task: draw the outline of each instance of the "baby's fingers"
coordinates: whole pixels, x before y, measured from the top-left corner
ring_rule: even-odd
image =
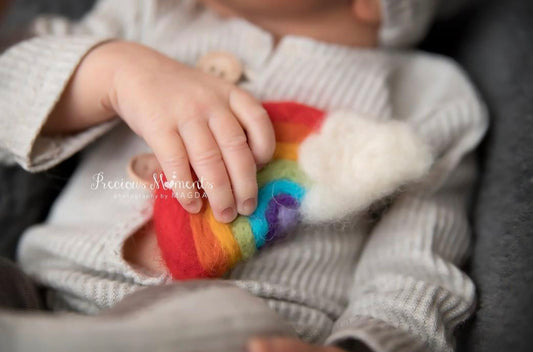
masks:
[[[276,144],[274,130],[270,119],[267,112],[259,102],[251,95],[243,90],[236,88],[231,91],[230,96],[230,108],[235,115],[246,132],[248,139],[248,143],[253,154],[255,161],[258,165],[266,164],[273,156]]]
[[[247,142],[247,138],[237,119],[228,111],[220,111],[218,114],[209,120],[209,126],[221,151],[226,168],[231,181],[233,192],[239,213],[245,215],[249,215],[255,210],[257,203],[257,194],[258,188],[256,174],[257,171],[253,155]]]
[[[198,213],[202,206],[201,200],[194,197],[193,180],[185,147],[177,131],[170,131],[164,132],[159,132],[155,135],[145,137],[146,141],[151,147],[159,162],[171,187],[174,191],[177,198],[181,205],[190,213]]]
[[[221,152],[205,120],[199,119],[189,119],[185,122],[181,123],[179,130],[187,150],[190,162],[196,174],[203,182],[206,186],[203,190],[207,195],[215,217],[218,221],[227,223],[235,219],[237,214],[230,182],[223,159]]]
[[[306,343],[298,339],[286,337],[272,337],[270,338],[254,338],[249,341],[247,348],[248,352],[341,352],[342,350],[336,348],[330,347],[317,346]]]

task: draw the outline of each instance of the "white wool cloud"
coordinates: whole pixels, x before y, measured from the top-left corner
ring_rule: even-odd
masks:
[[[350,112],[336,112],[327,117],[319,133],[309,136],[301,145],[299,151],[299,164],[313,183],[302,203],[302,213],[304,221],[314,223],[341,219],[348,215],[367,209],[372,203],[392,193],[401,186],[417,180],[426,174],[433,162],[433,158],[429,146],[405,123],[397,120],[377,121],[362,117]]]

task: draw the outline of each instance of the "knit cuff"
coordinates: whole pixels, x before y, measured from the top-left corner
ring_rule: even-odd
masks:
[[[10,159],[15,161],[28,171],[35,172],[50,168],[71,156],[92,141],[112,128],[117,121],[110,121],[69,136],[50,138],[40,137],[40,132],[48,117],[59,100],[72,75],[83,58],[92,48],[109,39],[100,37],[84,36],[42,36],[25,41],[7,50],[0,58],[0,107],[3,116],[0,120],[0,148],[11,154]]]
[[[420,352],[427,351],[426,346],[412,335],[381,320],[375,318],[364,316],[354,316],[349,322],[345,322],[342,327],[331,335],[325,342],[326,345],[332,345],[337,346],[347,351],[359,352],[365,351],[364,346],[374,352]]]

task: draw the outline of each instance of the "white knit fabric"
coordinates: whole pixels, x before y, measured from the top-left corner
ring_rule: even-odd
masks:
[[[25,271],[56,292],[50,301],[57,307],[92,313],[111,306],[140,287],[165,283],[168,277],[155,277],[129,265],[121,256],[124,241],[151,217],[151,201],[148,194],[135,190],[109,190],[94,186],[99,174],[111,181],[127,180],[126,165],[132,156],[149,148],[124,125],[115,120],[69,137],[46,139],[39,136],[39,131],[75,68],[87,51],[107,38],[119,37],[143,43],[189,65],[211,50],[229,51],[241,58],[246,68],[248,79],[241,85],[263,101],[292,100],[331,112],[350,111],[356,116],[379,120],[395,119],[409,124],[418,136],[429,145],[437,158],[428,175],[416,186],[400,192],[376,224],[359,219],[349,222],[299,226],[287,241],[262,250],[257,256],[235,268],[227,277],[229,281],[261,298],[294,328],[301,338],[311,342],[332,344],[353,339],[362,340],[378,352],[419,351],[453,351],[453,329],[472,314],[475,302],[475,289],[470,279],[457,268],[468,255],[470,232],[466,216],[467,203],[476,171],[471,153],[484,134],[487,124],[486,111],[462,71],[452,62],[441,57],[412,52],[398,53],[344,47],[288,35],[274,49],[272,36],[248,22],[238,19],[224,20],[188,1],[138,0],[105,0],[79,24],[57,19],[42,19],[37,26],[40,36],[15,46],[0,56],[0,148],[25,168],[32,171],[45,170],[83,148],[87,149],[82,163],[55,204],[47,221],[26,231],[19,248],[19,260]],[[99,136],[104,137],[87,148]]]

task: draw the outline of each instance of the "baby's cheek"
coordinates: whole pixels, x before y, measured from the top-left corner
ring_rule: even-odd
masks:
[[[142,271],[146,274],[156,276],[162,275],[167,272],[166,267],[162,259],[160,250],[157,241],[156,233],[152,222],[150,221],[144,226],[126,240],[123,249],[123,258],[136,269]]]

